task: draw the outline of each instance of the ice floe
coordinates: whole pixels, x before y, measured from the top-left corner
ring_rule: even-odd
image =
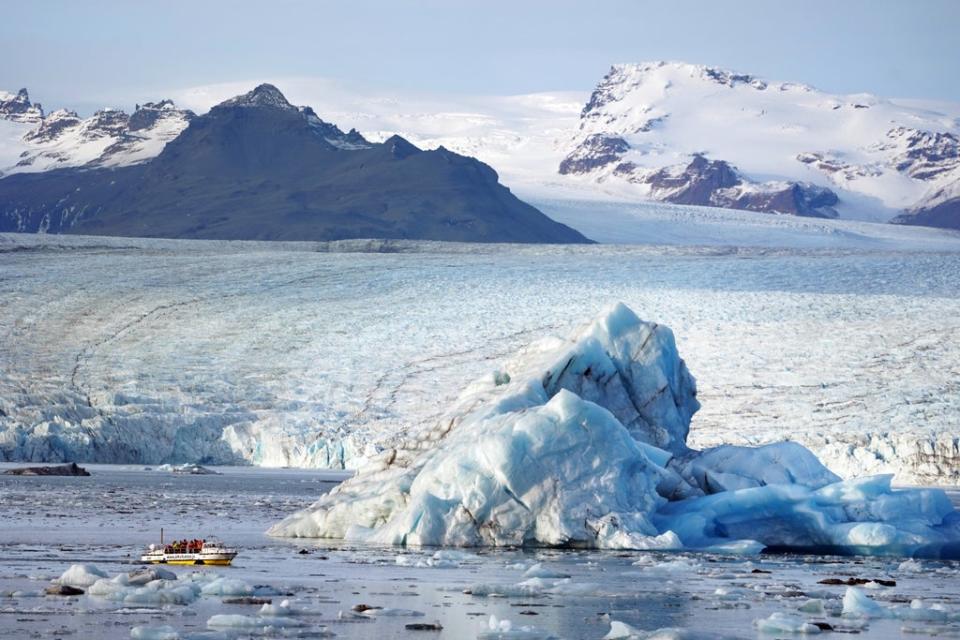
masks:
[[[497,371],[471,384],[437,425],[404,448],[392,450],[308,508],[271,527],[271,535],[335,538],[400,545],[480,546],[530,545],[627,549],[707,549],[718,552],[754,553],[765,547],[847,549],[851,551],[937,557],[955,554],[960,537],[960,517],[941,490],[893,490],[890,475],[841,481],[802,446],[788,442],[758,447],[722,446],[699,452],[686,447],[691,416],[699,408],[695,383],[678,352],[670,329],[641,319],[620,303],[568,339],[547,338],[522,350]]]
[[[960,612],[949,610],[937,603],[928,606],[920,599],[913,599],[909,606],[896,606],[886,607],[872,599],[860,589],[853,587],[848,587],[843,597],[843,606],[842,613],[843,617],[870,619],[877,619],[890,618],[908,621],[921,622],[942,623],[954,621],[960,621]]]
[[[160,626],[136,626],[131,629],[130,635],[133,640],[179,640],[181,636],[177,630],[168,625],[162,625]]]
[[[601,640],[723,640],[725,636],[709,632],[702,632],[690,629],[678,628],[663,628],[650,631],[643,631],[621,621],[611,621],[609,632]]]
[[[536,627],[527,625],[519,626],[514,626],[510,620],[504,619],[500,619],[492,615],[488,621],[488,629],[478,634],[478,640],[556,640],[555,636],[544,630]]]
[[[94,565],[90,564],[74,564],[67,569],[56,581],[58,584],[76,587],[89,587],[99,580],[108,577],[108,574]]]
[[[822,632],[821,628],[813,624],[802,617],[792,614],[779,612],[775,612],[767,618],[755,620],[755,625],[759,632],[769,634],[781,634],[785,633],[802,634],[818,634]]]

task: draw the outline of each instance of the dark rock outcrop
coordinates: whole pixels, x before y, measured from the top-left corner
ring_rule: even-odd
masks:
[[[34,124],[40,122],[44,116],[42,106],[38,103],[31,103],[28,92],[26,88],[21,88],[15,95],[5,94],[0,91],[0,118],[17,122]]]
[[[719,206],[762,212],[772,212],[811,217],[836,218],[838,214],[834,208],[839,202],[837,195],[830,189],[809,183],[794,182],[785,184],[782,188],[758,191],[746,191],[734,194],[717,193],[712,201]]]
[[[943,200],[931,206],[922,206],[898,216],[892,220],[893,223],[900,224],[915,225],[960,230],[960,196]]]
[[[45,466],[17,468],[4,471],[5,475],[34,476],[90,476],[90,472],[74,463],[63,465]]]
[[[947,132],[935,132],[899,127],[888,132],[887,137],[904,148],[894,159],[896,170],[918,180],[930,180],[960,167],[960,142],[954,134]]]
[[[76,112],[68,110],[62,109],[49,114],[41,123],[40,126],[32,130],[25,135],[24,139],[31,142],[41,143],[52,142],[68,130],[79,125],[82,121]]]
[[[63,596],[75,596],[84,594],[84,590],[79,588],[67,585],[53,585],[46,588],[44,591],[46,595]]]
[[[483,162],[442,149],[424,152],[397,135],[380,144],[370,144],[355,132],[343,134],[309,112],[290,105],[275,87],[265,85],[225,102],[196,119],[155,158],[142,164],[111,169],[61,169],[40,174],[18,174],[0,180],[0,231],[68,233],[146,237],[269,240],[331,240],[353,238],[393,238],[485,242],[581,243],[590,241],[574,230],[554,221],[517,198],[499,182],[496,172]]]
[[[567,156],[560,162],[559,171],[560,175],[587,173],[619,161],[622,155],[631,149],[629,145],[622,137],[600,134],[594,134],[587,137]]]
[[[661,169],[645,177],[644,181],[654,189],[665,193],[663,199],[678,204],[701,205],[713,205],[713,194],[718,190],[740,185],[742,181],[736,170],[723,160],[708,160],[705,156],[697,154],[681,173],[677,174],[672,167]]]
[[[832,190],[809,183],[798,182],[772,183],[749,183],[732,165],[722,160],[711,160],[697,153],[686,167],[666,167],[655,171],[643,170],[630,163],[624,163],[615,168],[615,173],[633,181],[650,184],[652,196],[659,200],[678,204],[721,207],[762,212],[788,214],[813,217],[833,218],[837,215],[834,207],[838,202],[838,197]]]

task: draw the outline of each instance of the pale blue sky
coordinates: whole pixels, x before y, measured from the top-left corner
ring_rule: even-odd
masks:
[[[160,2],[39,0],[4,4],[0,31],[0,89],[13,90],[25,85],[46,107],[70,106],[85,111],[106,101],[143,101],[161,97],[165,91],[196,85],[274,77],[311,76],[334,78],[361,86],[459,93],[496,94],[569,89],[590,90],[612,63],[667,59],[722,66],[772,79],[804,82],[835,93],[870,92],[890,97],[960,100],[960,0],[847,0],[633,1],[617,0],[567,1],[343,0],[335,2],[164,0]]]

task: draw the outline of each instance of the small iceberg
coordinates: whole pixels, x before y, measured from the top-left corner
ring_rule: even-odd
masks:
[[[159,465],[156,469],[158,471],[184,475],[219,475],[219,472],[213,470],[195,463],[186,463],[178,465],[168,464]]]

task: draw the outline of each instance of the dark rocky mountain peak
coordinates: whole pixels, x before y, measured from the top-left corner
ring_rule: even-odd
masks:
[[[590,134],[560,163],[559,173],[563,175],[588,173],[618,161],[624,153],[630,150],[630,146],[622,137],[605,134]]]
[[[4,119],[26,123],[38,123],[43,120],[44,115],[42,107],[39,103],[31,103],[28,92],[26,88],[21,88],[15,95],[7,94],[0,91],[0,119]]]
[[[339,127],[320,118],[310,106],[302,106],[298,109],[315,133],[336,147],[343,149],[351,149],[368,148],[371,144],[353,128],[346,135]]]
[[[422,152],[423,151],[402,137],[395,134],[384,141],[383,145],[394,158],[402,159]]]
[[[298,109],[288,102],[286,98],[280,90],[272,84],[266,83],[259,85],[249,92],[227,100],[213,108],[234,107],[265,107],[289,110],[294,110]]]
[[[128,117],[128,131],[134,132],[152,128],[160,121],[167,118],[189,121],[196,117],[192,111],[177,109],[173,100],[165,99],[158,102],[149,102],[137,106],[133,114]]]

